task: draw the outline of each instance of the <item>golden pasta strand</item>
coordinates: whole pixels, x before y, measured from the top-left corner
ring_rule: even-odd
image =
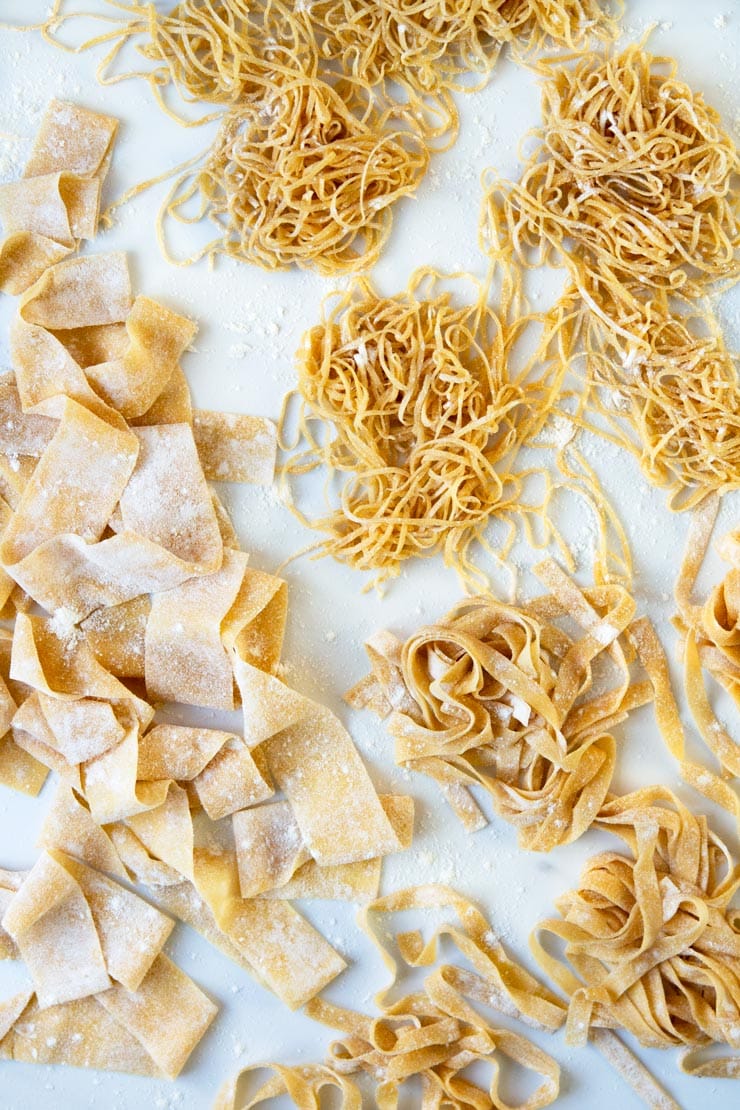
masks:
[[[607,801],[596,824],[622,838],[628,852],[605,851],[586,863],[578,888],[562,896],[556,903],[561,916],[542,922],[530,940],[537,961],[570,997],[567,1032],[570,1043],[584,1044],[590,1029],[626,1029],[645,1047],[697,1049],[714,1043],[740,1048],[740,986],[736,972],[740,946],[740,920],[730,904],[740,884],[740,870],[725,844],[710,830],[705,817],[693,815],[667,788],[653,787]],[[737,1059],[714,1060],[706,1072],[687,1053],[680,1063],[686,1073],[731,1076],[737,1072]],[[548,954],[539,939],[542,933],[565,941],[565,961]]]

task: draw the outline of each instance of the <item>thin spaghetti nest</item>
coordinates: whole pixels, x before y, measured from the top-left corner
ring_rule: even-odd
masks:
[[[580,50],[591,37],[616,38],[616,24],[597,0],[460,0],[393,0],[380,4],[373,0],[313,0],[309,16],[322,37],[322,56],[341,63],[345,71],[373,84],[389,78],[406,82],[416,91],[427,93],[458,87],[461,78],[469,72],[487,74],[492,69],[504,44],[511,44],[520,56],[557,45]]]
[[[625,842],[630,854],[609,851],[592,858],[584,869],[578,889],[561,896],[556,905],[562,917],[544,921],[537,930],[565,941],[565,956],[572,970],[545,951],[536,936],[531,943],[540,964],[570,996],[567,1036],[572,1043],[584,1044],[591,1028],[624,1028],[646,1047],[683,1046],[691,1050],[718,1043],[740,1048],[740,981],[736,972],[740,955],[740,914],[729,905],[740,883],[740,872],[724,843],[708,828],[706,817],[693,815],[668,790],[654,786],[609,802],[600,815],[599,825],[616,833]],[[690,1050],[681,1060],[681,1068],[689,1074],[716,1077],[738,1075],[737,1059],[712,1059],[703,1064]]]
[[[670,310],[666,298],[658,293],[648,302],[634,300],[631,316],[610,303],[603,315],[586,310],[584,322],[587,363],[587,387],[582,396],[580,409],[596,411],[605,419],[618,441],[634,453],[649,481],[670,491],[672,508],[690,509],[712,491],[722,493],[740,488],[740,389],[736,361],[726,346],[714,316],[685,316]]]
[[[736,280],[740,274],[740,191],[736,188],[740,159],[716,112],[696,93],[677,79],[675,61],[653,57],[634,44],[617,55],[582,60],[573,68],[557,68],[543,86],[543,127],[536,133],[540,143],[527,162],[520,182],[509,189],[496,180],[489,182],[483,214],[483,236],[494,255],[514,251],[524,262],[534,246],[545,263],[565,260],[579,289],[590,288],[600,303],[602,288],[616,301],[615,285],[625,286],[624,299],[636,288],[661,289],[694,297],[705,291],[707,283]]]
[[[434,271],[417,271],[406,292],[382,298],[367,281],[358,281],[326,311],[322,323],[308,332],[298,353],[299,437],[303,448],[287,460],[282,473],[288,479],[325,466],[338,485],[337,498],[328,490],[329,514],[305,523],[326,534],[318,550],[358,569],[378,572],[380,581],[398,574],[404,559],[443,552],[446,564],[470,573],[469,548],[480,538],[492,514],[503,517],[521,512],[522,478],[509,469],[518,449],[543,426],[556,395],[562,370],[559,359],[533,360],[517,373],[510,369],[509,357],[526,321],[507,322],[508,307],[499,315],[488,305],[482,288],[475,302],[458,308]],[[555,327],[545,321],[543,344]]]
[[[348,82],[336,89],[316,78],[292,74],[281,79],[276,73],[271,86],[258,101],[248,102],[228,114],[203,168],[178,180],[162,214],[190,224],[207,216],[221,228],[221,235],[195,255],[222,253],[274,270],[294,264],[331,275],[374,264],[392,228],[391,206],[401,197],[413,192],[427,168],[430,152],[418,133],[405,128],[395,109],[382,108],[367,91]],[[194,197],[198,200],[194,216],[188,208]]]
[[[545,851],[578,838],[591,826],[607,796],[615,766],[617,746],[612,732],[633,709],[652,700],[659,666],[649,666],[648,652],[659,653],[657,639],[644,629],[645,622],[633,622],[635,603],[623,586],[607,585],[581,591],[551,560],[534,569],[552,592],[521,608],[483,596],[461,602],[439,622],[419,630],[402,644],[387,632],[374,637],[367,644],[373,672],[347,696],[353,706],[368,706],[387,719],[397,762],[432,776],[467,829],[476,829],[487,823],[468,788],[481,785],[491,796],[497,813],[517,828],[521,848]],[[652,680],[634,681],[631,668],[636,649]],[[568,630],[563,617],[576,622],[577,633]]]

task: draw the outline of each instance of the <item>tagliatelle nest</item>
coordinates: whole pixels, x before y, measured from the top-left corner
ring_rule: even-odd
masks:
[[[484,211],[483,234],[492,253],[513,251],[524,260],[533,247],[545,262],[566,261],[580,289],[587,284],[609,291],[616,285],[662,289],[696,297],[711,282],[737,280],[740,270],[740,191],[736,188],[740,162],[734,142],[722,128],[719,116],[699,95],[677,79],[675,61],[654,57],[634,45],[607,59],[586,58],[574,68],[557,68],[543,86],[543,125],[536,133],[540,143],[527,162],[520,182],[510,188],[494,180],[489,186]]]
[[[358,281],[327,310],[322,323],[307,333],[298,355],[299,432],[305,448],[289,458],[282,471],[293,478],[323,465],[337,479],[339,504],[326,516],[305,522],[325,535],[319,550],[357,569],[377,571],[381,580],[397,574],[404,559],[443,552],[446,563],[470,573],[469,547],[481,537],[493,513],[505,519],[522,511],[522,476],[510,472],[517,450],[543,426],[558,391],[563,362],[548,355],[551,334],[558,330],[550,318],[540,319],[544,334],[538,352],[520,371],[512,369],[510,353],[529,320],[509,324],[507,304],[498,315],[486,302],[487,292],[481,288],[474,303],[456,307],[449,292],[440,290],[441,274],[418,270],[404,293],[382,298],[367,281]]]
[[[568,1035],[571,1043],[584,1044],[592,1027],[626,1029],[645,1047],[683,1046],[691,1050],[718,1043],[740,1048],[740,982],[736,973],[740,949],[740,912],[729,905],[740,883],[740,873],[725,844],[708,828],[706,817],[693,815],[668,790],[654,786],[612,801],[603,809],[598,825],[615,833],[625,841],[629,853],[610,851],[594,856],[585,867],[578,889],[561,897],[556,904],[562,917],[544,921],[536,931],[565,940],[565,956],[572,970],[544,950],[536,938],[532,943],[539,963],[570,996]],[[704,1063],[688,1052],[681,1060],[681,1068],[689,1074],[719,1077],[738,1075],[737,1059],[712,1059]]]
[[[634,453],[649,481],[670,491],[672,507],[685,509],[701,501],[711,491],[722,493],[740,488],[740,386],[736,361],[726,345],[714,316],[683,316],[671,311],[663,296],[657,295],[627,316],[619,308],[610,301],[604,314],[584,313],[588,383],[581,399],[582,413],[594,408],[606,419],[619,442]]]
[[[720,554],[731,566],[703,603],[695,604],[692,599],[692,591],[706,554],[716,521],[719,505],[719,497],[709,497],[697,508],[690,527],[684,557],[675,590],[678,613],[673,622],[680,635],[686,697],[693,719],[716,764],[714,771],[709,767],[691,769],[683,775],[696,789],[740,819],[740,792],[737,787],[740,776],[740,751],[736,740],[716,713],[704,677],[709,675],[740,707],[740,530],[736,529],[724,536],[716,546]]]
[[[486,74],[492,69],[503,45],[512,44],[518,53],[529,53],[557,45],[579,50],[590,37],[615,38],[617,26],[597,0],[432,0],[390,0],[381,4],[371,0],[312,0],[309,16],[317,29],[325,35],[321,48],[325,57],[340,61],[345,70],[373,84],[389,77],[406,81],[419,92],[432,92],[455,86],[466,72]]]
[[[276,1074],[245,1098],[239,1095],[240,1077],[259,1068],[248,1068],[228,1082],[219,1093],[215,1110],[248,1110],[271,1095],[287,1092],[296,1106],[308,1109],[322,1085],[340,1089],[342,1110],[359,1110],[362,1101],[357,1087],[344,1076],[365,1073],[373,1083],[372,1104],[380,1110],[394,1110],[406,1094],[423,1110],[471,1110],[540,1110],[557,1099],[561,1071],[556,1061],[521,1033],[494,1026],[478,1007],[486,1006],[540,1029],[554,1031],[562,1025],[565,1011],[561,1001],[505,952],[487,918],[472,904],[448,887],[429,885],[396,891],[371,903],[363,915],[363,922],[394,979],[375,996],[380,1014],[373,1018],[316,998],[306,1009],[306,1015],[340,1032],[340,1039],[332,1044],[328,1065],[299,1068],[264,1065]],[[438,927],[426,941],[419,930],[395,934],[400,961],[389,950],[390,934],[373,924],[376,916],[383,920],[396,912],[453,910],[454,919]],[[411,968],[429,968],[438,961],[438,940],[443,937],[470,966],[440,963],[426,976],[422,989],[390,1002],[388,997],[397,980]],[[519,1098],[513,1107],[499,1093],[501,1060],[509,1060],[535,1074],[540,1081],[530,1096]],[[484,1090],[480,1074],[466,1071],[474,1063],[490,1065],[490,1081]],[[405,1084],[416,1079],[420,1085],[412,1096]]]
[[[468,788],[481,785],[491,795],[497,813],[517,828],[521,848],[544,851],[579,838],[594,821],[608,793],[617,756],[613,729],[636,707],[652,700],[656,693],[671,698],[659,677],[666,665],[656,638],[645,621],[633,622],[635,603],[623,587],[614,585],[582,591],[551,561],[535,569],[552,593],[522,607],[504,605],[487,596],[463,601],[438,623],[419,630],[403,644],[387,633],[376,634],[367,644],[373,672],[346,696],[352,706],[369,707],[388,720],[397,762],[432,776],[468,830],[487,823]],[[629,665],[636,651],[645,665],[650,680],[634,682]],[[580,626],[580,637],[568,634],[561,622],[567,616]],[[591,687],[611,679],[607,656],[616,677],[602,693],[592,692]]]
[[[316,78],[293,75],[278,79],[259,101],[235,108],[226,118],[203,168],[179,180],[163,214],[189,224],[205,215],[223,229],[220,236],[197,254],[222,253],[274,270],[294,264],[330,275],[367,267],[376,261],[392,227],[391,206],[400,198],[413,192],[427,168],[430,153],[422,139],[363,90],[349,84],[337,90]],[[197,196],[197,216],[190,215],[188,205]]]

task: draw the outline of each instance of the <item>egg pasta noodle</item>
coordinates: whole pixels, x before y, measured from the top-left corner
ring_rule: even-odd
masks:
[[[607,40],[617,37],[617,21],[605,10],[611,7],[592,0],[457,0],[451,3],[438,0],[391,0],[380,5],[372,0],[314,0],[310,6],[310,17],[322,37],[322,54],[374,84],[389,76],[407,82],[419,92],[435,92],[447,88],[470,88],[464,77],[471,73],[487,77],[504,47],[509,44],[518,60],[554,47],[582,50],[592,38]],[[621,4],[613,4],[615,18],[621,11]]]
[[[106,85],[137,76],[147,81],[160,107],[172,117],[189,126],[224,117],[218,135],[205,155],[171,171],[177,178],[159,214],[159,241],[169,261],[185,263],[224,254],[271,269],[306,265],[328,275],[370,268],[390,234],[392,204],[413,192],[426,171],[432,150],[449,147],[457,134],[457,111],[450,92],[467,68],[487,72],[506,41],[534,51],[553,41],[574,48],[592,34],[613,38],[616,25],[594,0],[530,0],[525,4],[460,0],[451,5],[419,0],[386,5],[337,3],[293,4],[280,0],[184,0],[167,13],[139,0],[108,0],[109,13],[92,13],[55,0],[48,18],[37,27],[48,41],[71,50],[104,49],[97,76]],[[179,259],[168,247],[164,224],[197,224],[206,216],[219,227],[218,237]],[[71,26],[101,19],[102,31],[73,46],[66,39]],[[185,104],[209,105],[213,109],[197,120],[170,103],[173,90]],[[146,66],[125,70],[125,48],[132,47]],[[120,204],[163,179],[160,175],[126,192]]]
[[[628,302],[636,287],[700,297],[710,283],[736,281],[740,273],[740,194],[736,188],[740,162],[736,146],[722,127],[719,116],[702,97],[678,79],[676,61],[652,56],[636,44],[619,53],[585,57],[573,66],[555,67],[542,86],[542,126],[533,134],[537,142],[518,183],[508,186],[489,174],[483,213],[483,238],[492,253],[512,252],[523,262],[531,264],[534,249],[538,263],[565,263],[582,288],[584,274],[598,304],[605,286],[607,295]]]
[[[683,1049],[679,1065],[686,1074],[707,1077],[736,1077],[740,1072],[738,1056],[704,1059],[700,1050],[711,1045],[740,1046],[740,989],[736,972],[740,943],[740,918],[730,904],[740,884],[740,870],[725,844],[710,829],[705,817],[694,815],[665,787],[647,787],[621,798],[612,797],[601,812],[597,825],[623,839],[626,851],[607,850],[587,861],[577,888],[556,901],[560,916],[542,922],[531,938],[532,949],[540,965],[570,998],[566,1036],[573,1045],[584,1044],[591,1029],[625,1029],[644,1047]],[[540,940],[546,935],[564,942],[564,959],[550,954]]]
[[[248,104],[229,111],[203,164],[186,173],[177,180],[159,216],[160,238],[169,261],[174,261],[165,236],[168,216],[182,223],[197,223],[205,216],[219,228],[217,237],[188,259],[223,254],[256,263],[266,269],[311,266],[330,276],[369,266],[376,261],[392,227],[391,207],[400,197],[413,193],[428,165],[429,151],[422,137],[397,117],[397,108],[385,106],[372,91],[347,81],[335,88],[316,78],[294,73],[265,92],[259,104]]]
[[[635,619],[635,602],[623,585],[611,584],[580,590],[552,559],[534,569],[550,592],[523,606],[502,603],[487,595],[463,600],[437,623],[421,628],[402,643],[386,631],[374,635],[366,644],[373,671],[346,696],[354,707],[368,707],[387,720],[398,763],[431,776],[469,832],[488,823],[470,787],[482,787],[491,797],[497,814],[517,829],[520,848],[544,852],[579,838],[593,823],[608,795],[618,755],[614,730],[636,708],[655,700],[660,729],[670,734],[677,714],[665,677],[665,662],[659,642],[644,618]],[[638,679],[631,665],[638,659],[647,675]],[[571,631],[564,617],[575,623],[577,632]]]
[[[734,528],[716,544],[719,552],[730,568],[702,603],[696,604],[692,598],[694,584],[702,565],[717,518],[719,500],[716,496],[706,500],[695,513],[675,591],[678,613],[673,621],[681,637],[686,696],[693,719],[712,757],[715,770],[708,769],[693,783],[699,790],[735,815],[740,823],[740,795],[737,784],[740,773],[737,742],[717,714],[705,682],[706,674],[729,695],[736,706],[740,704],[740,533]]]
[[[488,174],[481,229],[483,246],[496,257],[516,258],[521,265],[564,263],[574,286],[567,299],[581,303],[580,337],[586,385],[575,420],[633,451],[650,482],[668,488],[672,509],[692,507],[710,492],[736,489],[740,480],[739,394],[736,361],[724,343],[718,323],[702,297],[740,277],[740,157],[716,112],[677,77],[675,61],[652,56],[636,44],[621,53],[579,60],[575,66],[556,66],[543,84],[543,124],[519,182],[510,187]]]
[[[542,521],[549,539],[556,531],[539,506],[524,504],[524,484],[535,473],[545,481],[545,505],[553,483],[544,471],[512,468],[518,450],[541,430],[557,396],[564,371],[568,325],[558,317],[523,317],[515,277],[503,275],[499,310],[489,305],[490,282],[482,286],[464,274],[453,277],[473,281],[477,297],[459,307],[437,271],[421,270],[413,274],[405,292],[383,298],[368,281],[356,280],[347,292],[327,299],[323,321],[306,334],[298,354],[298,443],[288,438],[289,405],[282,421],[282,446],[290,453],[282,471],[287,496],[292,499],[299,477],[322,466],[336,479],[334,491],[328,489],[329,515],[310,520],[293,504],[303,520],[324,535],[318,550],[363,571],[375,571],[379,582],[398,574],[404,559],[439,553],[468,580],[478,574],[469,552],[492,518],[514,521],[527,514]],[[538,329],[537,350],[518,368],[512,352],[529,325]],[[493,554],[503,560],[516,535],[512,526],[507,542]],[[550,348],[554,341],[562,347],[560,356]]]
[[[583,320],[586,365],[585,388],[581,396],[579,410],[580,422],[603,434],[603,426],[594,426],[589,417],[598,413],[616,442],[633,452],[649,482],[668,490],[670,507],[677,510],[693,508],[711,492],[725,493],[740,488],[740,388],[736,356],[728,349],[714,314],[692,308],[692,316],[672,311],[664,294],[658,293],[648,302],[642,303],[631,320],[610,303],[608,323],[587,308]],[[611,321],[624,321],[618,330]]]

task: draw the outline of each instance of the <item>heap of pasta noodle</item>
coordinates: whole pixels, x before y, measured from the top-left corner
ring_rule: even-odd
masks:
[[[672,311],[664,294],[659,292],[627,314],[610,300],[606,318],[587,311],[584,322],[587,362],[586,387],[581,396],[581,418],[587,423],[589,410],[599,413],[618,442],[629,449],[638,459],[649,482],[668,489],[672,508],[690,509],[711,492],[723,493],[740,488],[740,387],[736,358],[728,349],[714,315],[685,315]]]
[[[684,558],[675,589],[678,613],[674,621],[681,637],[686,695],[693,718],[705,743],[716,761],[718,773],[707,768],[692,777],[692,784],[709,798],[734,814],[740,822],[740,792],[737,787],[740,776],[740,757],[737,743],[715,712],[704,679],[706,673],[740,706],[740,530],[734,529],[716,544],[719,552],[731,567],[702,604],[693,603],[691,595],[695,581],[704,559],[716,520],[719,501],[715,496],[704,502],[695,513],[689,533]]]
[[[430,151],[420,135],[395,117],[406,110],[387,106],[362,87],[346,81],[334,87],[314,76],[290,73],[276,76],[262,97],[230,110],[202,167],[179,179],[162,212],[186,224],[194,220],[189,204],[197,197],[197,217],[206,216],[219,227],[219,235],[191,258],[222,253],[270,269],[310,267],[330,276],[374,265],[391,230],[393,206],[401,197],[413,193],[428,165]]]
[[[330,59],[340,61],[344,68],[372,84],[389,77],[402,80],[419,92],[433,92],[456,86],[467,72],[486,74],[492,69],[504,44],[511,44],[518,55],[532,53],[556,45],[580,50],[589,38],[613,39],[616,35],[616,23],[598,0],[478,0],[456,0],[452,3],[435,0],[392,0],[379,4],[373,0],[314,0],[309,8],[312,21],[323,35],[322,53]]]
[[[510,187],[493,178],[489,183],[483,209],[483,237],[493,254],[512,251],[525,263],[533,247],[544,262],[565,261],[581,293],[587,286],[598,311],[603,289],[617,301],[627,298],[631,288],[659,289],[692,297],[702,295],[708,283],[735,281],[740,274],[740,193],[736,187],[740,158],[717,113],[698,94],[677,79],[675,61],[654,57],[634,44],[621,53],[583,59],[574,67],[557,68],[543,85],[543,126],[536,132],[539,143],[526,164],[520,182]]]
[[[471,1106],[508,1110],[499,1089],[499,1071],[502,1058],[516,1063],[542,1078],[530,1096],[517,1103],[514,1110],[538,1110],[551,1104],[558,1096],[560,1069],[555,1061],[520,1033],[493,1026],[474,1004],[482,1004],[540,1029],[554,1031],[561,1026],[565,1015],[561,1001],[507,955],[486,918],[476,907],[448,887],[427,886],[398,891],[377,900],[365,911],[365,922],[395,980],[375,998],[381,1013],[375,1019],[316,998],[307,1008],[307,1015],[340,1031],[342,1038],[332,1045],[329,1067],[289,1068],[271,1065],[276,1074],[245,1103],[238,1096],[239,1075],[225,1085],[216,1102],[217,1110],[245,1110],[274,1094],[287,1092],[299,1107],[316,1105],[307,1097],[327,1085],[341,1089],[344,1110],[361,1106],[358,1088],[344,1076],[365,1072],[375,1081],[374,1104],[381,1110],[395,1110],[408,1080],[420,1079],[422,1109],[444,1106],[454,1110],[467,1110]],[[441,925],[425,943],[419,930],[395,936],[403,970],[435,964],[438,938],[446,937],[472,967],[441,963],[426,978],[422,989],[391,1002],[387,999],[399,971],[385,941],[379,940],[369,923],[399,911],[452,910],[457,920]],[[475,1061],[491,1065],[491,1082],[485,1091],[465,1071]]]
[[[281,579],[251,568],[213,482],[273,482],[278,430],[267,418],[194,409],[181,360],[197,329],[192,321],[134,291],[124,253],[72,255],[80,238],[95,235],[101,181],[109,161],[118,121],[55,101],[44,120],[21,183],[0,187],[0,209],[11,233],[0,244],[2,287],[22,292],[10,329],[11,372],[0,374],[0,786],[38,795],[50,772],[59,778],[39,835],[43,855],[30,875],[0,871],[0,956],[23,957],[34,989],[0,1003],[0,1057],[176,1075],[214,1014],[212,1005],[156,948],[155,924],[171,929],[168,914],[183,919],[294,1010],[344,970],[345,960],[291,903],[292,898],[327,898],[366,902],[378,896],[382,856],[409,845],[414,824],[411,798],[379,795],[349,735],[332,711],[289,687],[278,675],[287,614],[287,588]],[[114,886],[105,900],[82,866],[142,885],[164,915],[141,903],[141,928]],[[167,722],[173,704],[243,714],[238,731]],[[34,1044],[34,1015],[51,1001],[59,1005],[37,1021],[39,1044]],[[122,985],[111,999],[109,978]]]
[[[544,320],[539,352],[521,369],[512,370],[508,356],[529,320],[508,321],[508,304],[497,314],[487,302],[487,290],[479,286],[476,301],[457,307],[435,271],[419,270],[412,277],[406,292],[382,298],[369,282],[360,280],[330,302],[321,323],[306,334],[298,355],[299,435],[303,447],[284,464],[283,477],[291,479],[323,465],[339,480],[338,507],[330,501],[330,514],[305,523],[326,534],[319,551],[361,570],[376,572],[380,581],[398,574],[404,559],[443,552],[446,564],[472,574],[469,549],[482,535],[493,513],[506,520],[522,513],[522,477],[510,471],[518,449],[541,429],[557,394],[564,366],[549,354],[549,336],[560,328],[549,317]]]
[[[611,585],[581,591],[551,560],[534,569],[552,593],[522,607],[503,604],[486,595],[461,602],[438,623],[421,629],[402,644],[387,632],[374,636],[367,645],[373,672],[347,695],[350,705],[368,707],[389,720],[388,727],[396,742],[396,761],[434,777],[449,804],[470,831],[487,823],[469,788],[482,785],[490,794],[498,814],[517,828],[521,848],[546,851],[580,837],[595,819],[607,795],[617,756],[612,730],[634,708],[653,699],[658,675],[666,668],[659,643],[645,620],[633,621],[635,603],[623,586]],[[629,665],[636,650],[651,680],[634,682]],[[582,635],[573,638],[558,622],[565,616],[578,623]],[[606,691],[589,693],[591,685],[611,677],[608,662],[616,679]],[[670,691],[662,688],[661,697],[670,698]]]
[[[703,1060],[694,1050],[717,1044],[740,1048],[740,987],[736,970],[740,949],[740,913],[729,905],[740,883],[740,870],[723,842],[709,829],[705,816],[695,816],[667,789],[654,786],[608,802],[600,815],[598,826],[616,833],[625,843],[628,852],[606,851],[592,858],[585,867],[578,888],[562,896],[556,904],[561,916],[542,922],[531,941],[538,962],[570,997],[567,1032],[570,1043],[583,1044],[592,1029],[627,1029],[643,1046],[662,1048],[680,1046],[688,1049],[679,1062],[683,1071],[696,1076],[729,1077],[738,1075],[737,1058]],[[543,933],[564,940],[567,965],[545,951],[538,937]]]
[[[178,179],[160,214],[159,235],[167,256],[174,261],[163,230],[170,218],[190,226],[207,216],[220,227],[218,237],[181,260],[185,263],[221,253],[271,269],[297,264],[330,275],[373,266],[391,230],[391,205],[413,192],[427,168],[432,147],[454,141],[458,116],[449,91],[463,72],[490,70],[503,42],[515,41],[534,51],[552,40],[575,48],[591,34],[613,38],[616,26],[595,0],[531,0],[513,5],[509,0],[458,0],[452,5],[432,0],[383,4],[326,0],[298,6],[281,0],[183,0],[168,13],[158,12],[154,4],[108,0],[115,13],[101,15],[106,29],[75,48],[108,46],[97,75],[104,84],[135,76],[145,78],[167,114],[182,119],[170,104],[172,89],[186,102],[212,105],[213,111],[202,118],[226,117],[213,146]],[[61,46],[70,23],[89,14],[57,0],[41,28],[47,39]],[[119,56],[132,43],[149,67],[141,71],[117,72]]]
[[[525,166],[521,181],[510,188],[491,178],[484,202],[481,238],[496,258],[513,256],[528,265],[533,251],[544,263],[565,262],[580,300],[587,383],[580,408],[602,414],[618,441],[636,454],[649,480],[670,490],[673,508],[690,507],[711,491],[735,489],[740,485],[740,395],[736,367],[712,314],[696,300],[719,283],[733,283],[740,275],[740,155],[714,109],[676,77],[676,64],[631,45],[624,53],[582,60],[573,68],[557,68],[543,86],[543,121],[538,146]]]

